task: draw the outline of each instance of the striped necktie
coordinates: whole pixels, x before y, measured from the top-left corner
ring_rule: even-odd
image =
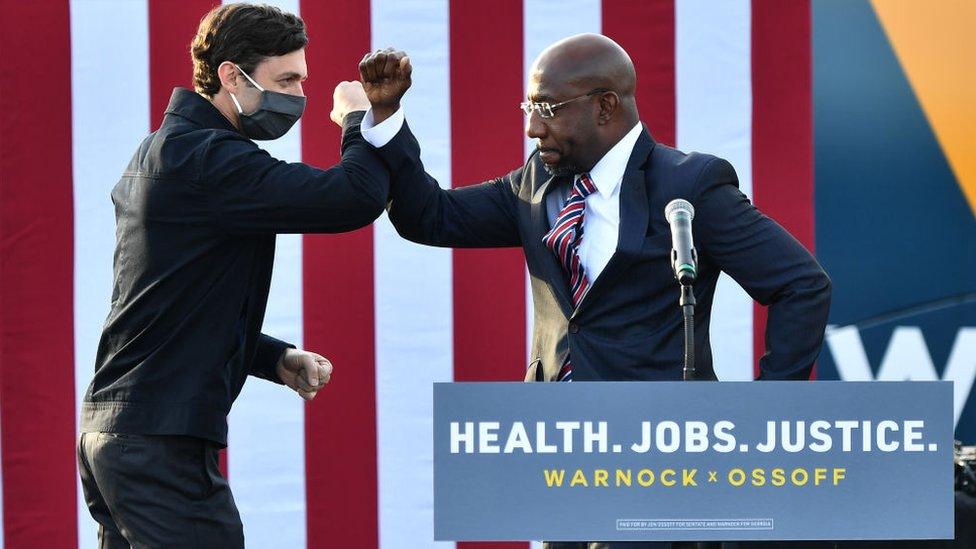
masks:
[[[543,238],[543,242],[556,256],[569,278],[570,292],[574,306],[578,306],[590,285],[583,266],[578,255],[578,249],[583,237],[583,221],[585,210],[585,199],[597,189],[588,174],[584,173],[575,180],[568,198],[551,229]],[[568,356],[557,377],[558,381],[572,381],[572,364]]]

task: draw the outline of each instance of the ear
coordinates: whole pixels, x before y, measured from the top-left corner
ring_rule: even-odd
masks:
[[[218,68],[217,73],[221,83],[222,88],[232,93],[238,93],[239,81],[242,77],[239,71],[233,63],[229,61],[224,61]]]
[[[600,93],[599,104],[600,109],[598,117],[598,125],[604,125],[610,122],[614,116],[616,112],[620,107],[620,99],[616,92],[610,91]]]

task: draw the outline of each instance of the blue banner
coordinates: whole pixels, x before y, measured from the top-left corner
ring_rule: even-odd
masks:
[[[906,539],[944,539],[953,538],[952,385],[948,382],[647,382],[566,383],[435,383],[434,398],[435,540],[547,540],[552,541]]]

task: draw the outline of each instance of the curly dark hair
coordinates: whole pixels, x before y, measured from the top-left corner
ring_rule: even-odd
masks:
[[[203,17],[190,47],[193,69],[193,81],[196,92],[211,98],[219,91],[221,85],[217,70],[223,61],[232,61],[250,74],[261,61],[268,57],[287,54],[303,48],[307,45],[308,39],[303,20],[294,14],[284,12],[274,6],[236,3],[216,7]]]

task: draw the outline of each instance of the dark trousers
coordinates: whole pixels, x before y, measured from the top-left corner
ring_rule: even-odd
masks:
[[[99,524],[99,549],[175,547],[186,548],[244,548],[242,523],[228,484],[219,469],[219,449],[214,445],[196,437],[175,436],[129,435],[110,433],[82,433],[78,445],[79,470],[86,502],[92,516]]]

